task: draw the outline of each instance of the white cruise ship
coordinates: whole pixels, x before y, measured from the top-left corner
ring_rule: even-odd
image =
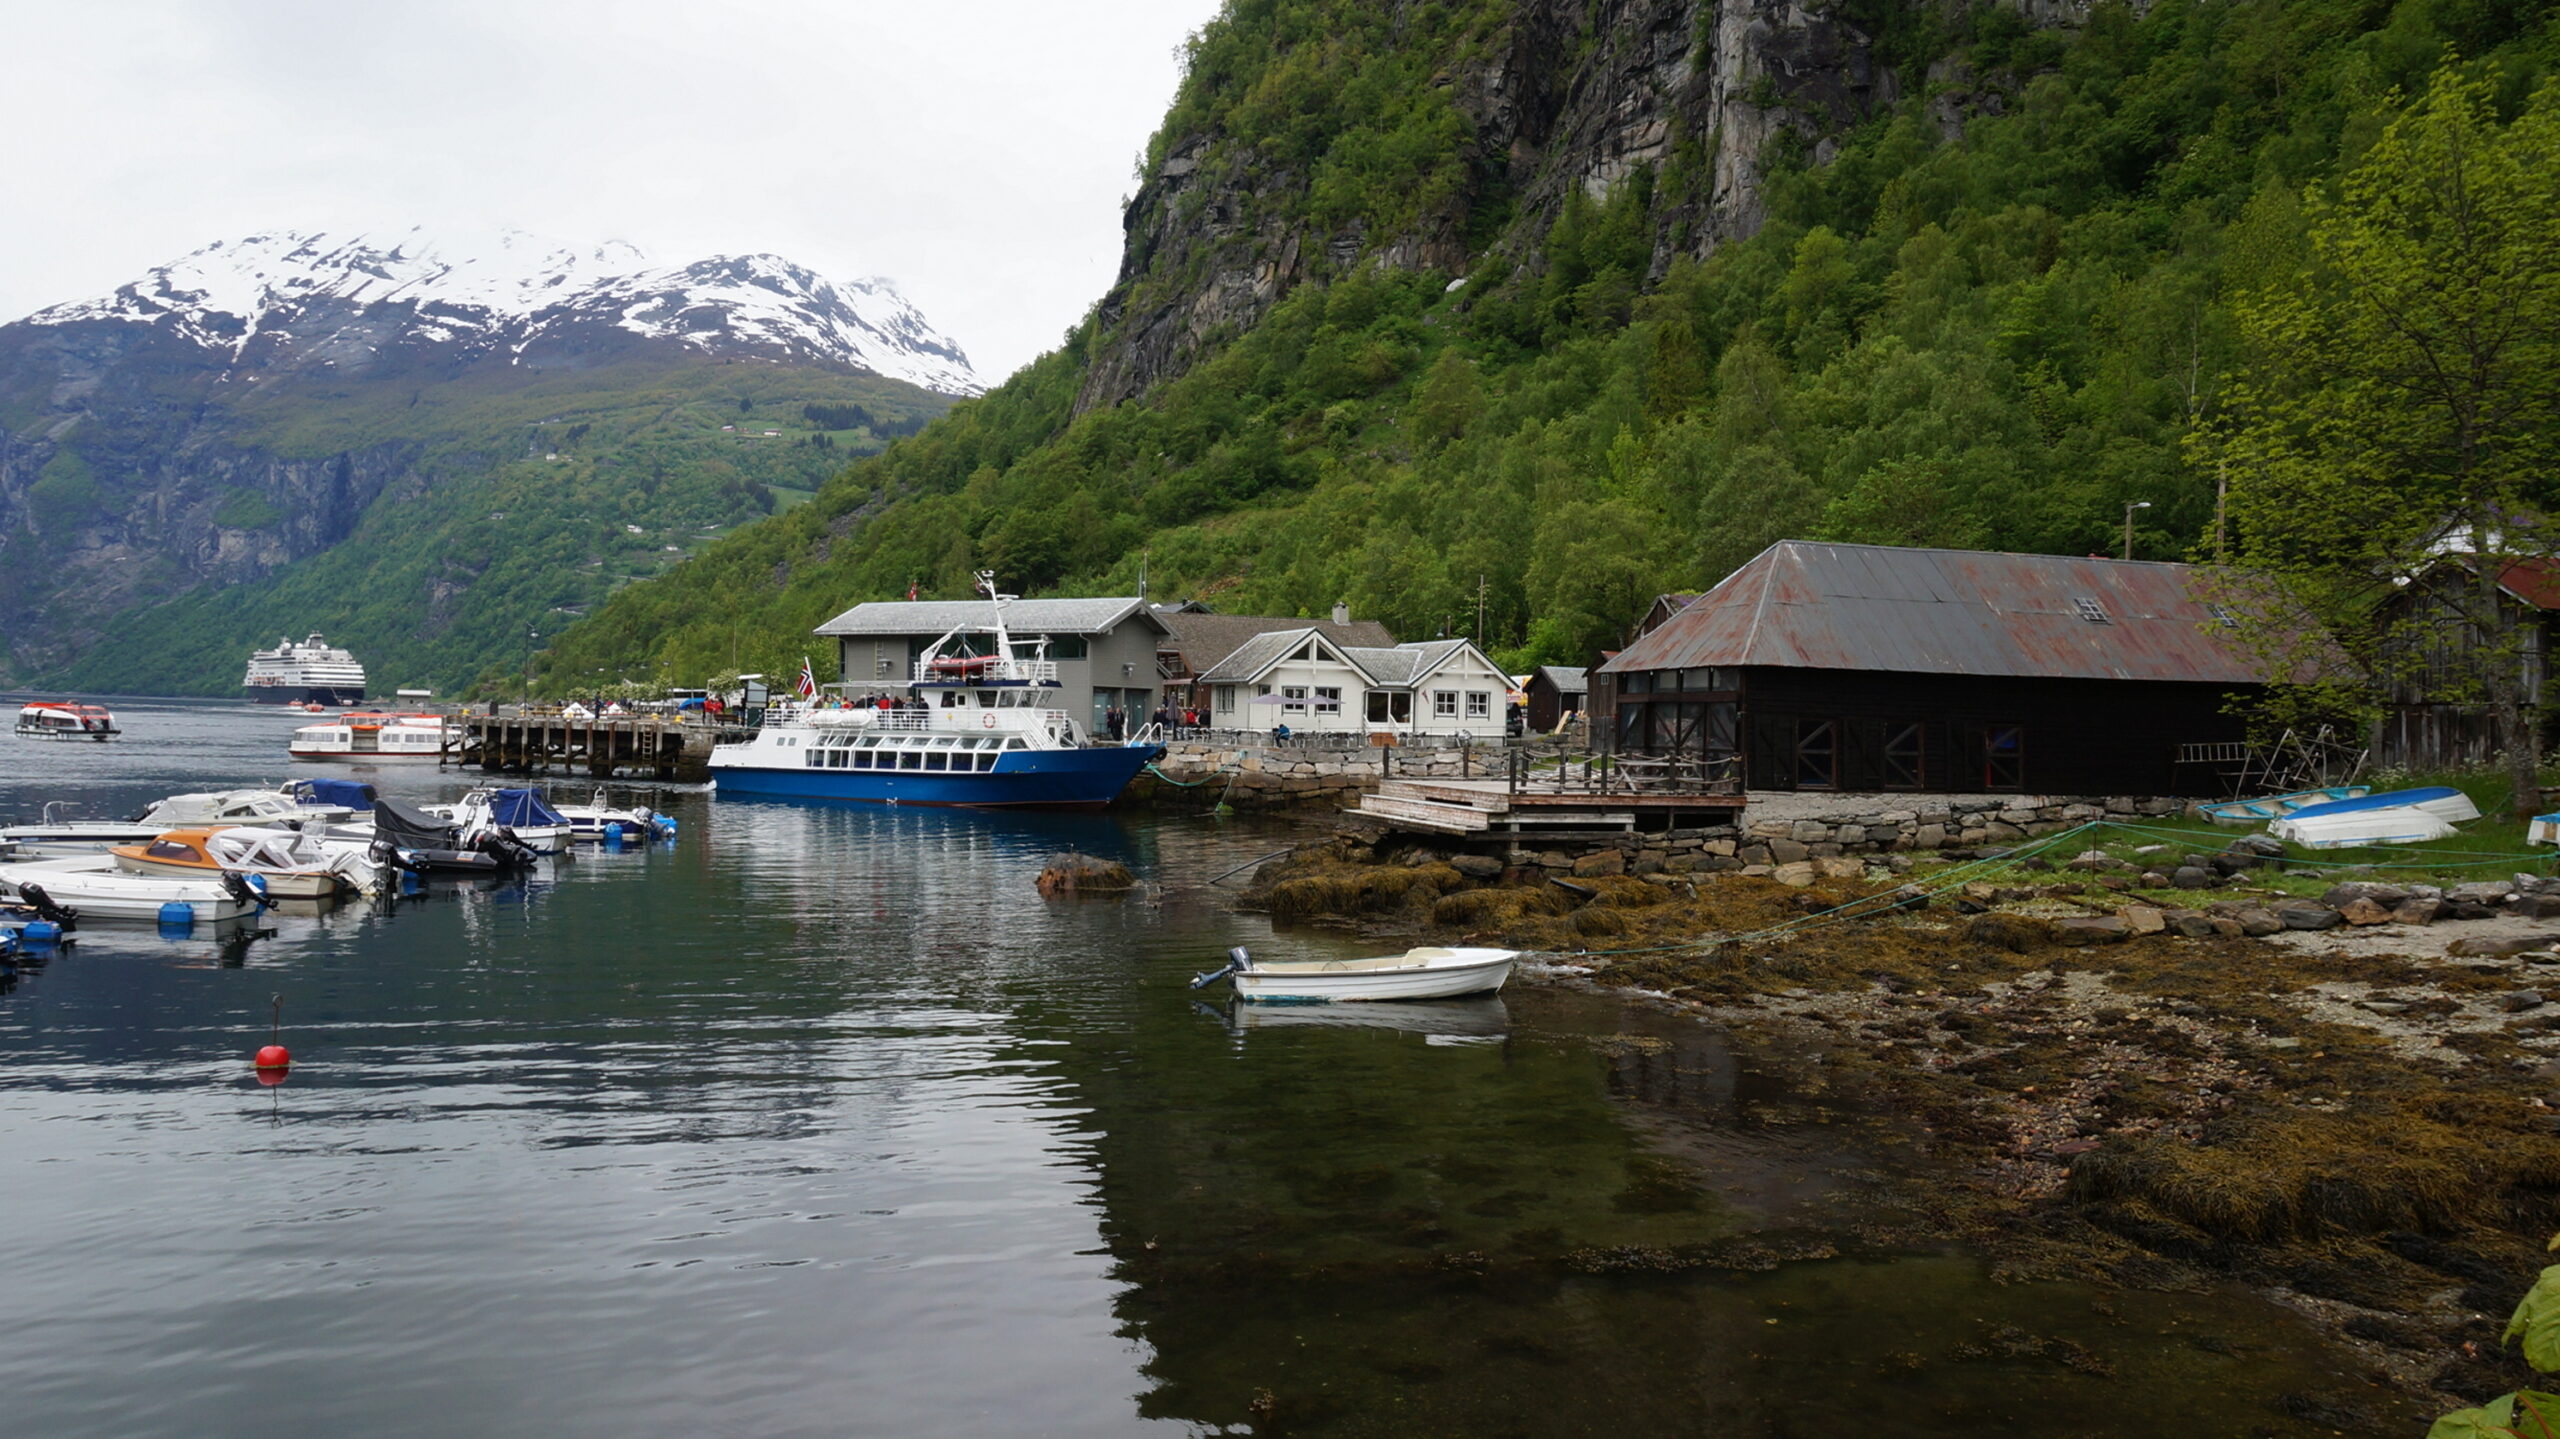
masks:
[[[315,633],[299,644],[286,636],[275,649],[252,652],[243,683],[250,698],[259,703],[349,705],[365,700],[366,672],[348,651],[327,645],[321,635]]]

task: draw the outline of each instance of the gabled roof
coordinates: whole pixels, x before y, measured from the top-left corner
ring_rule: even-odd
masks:
[[[1362,668],[1340,646],[1327,639],[1315,627],[1303,625],[1295,629],[1267,632],[1252,637],[1198,675],[1201,681],[1215,683],[1243,683],[1255,680],[1311,640],[1355,668]]]
[[[1602,666],[1604,674],[1719,665],[2006,676],[2234,683],[2261,683],[2265,673],[2217,617],[2191,565],[2073,557],[1784,541],[1774,544],[1676,616]]]
[[[1532,680],[1542,677],[1561,694],[1588,694],[1588,677],[1585,667],[1539,666],[1532,676]]]
[[[1381,687],[1409,687],[1443,666],[1457,651],[1469,645],[1464,639],[1409,642],[1389,648],[1363,648],[1344,651]]]
[[[1464,638],[1406,643],[1387,647],[1353,647],[1336,644],[1314,625],[1256,636],[1198,676],[1206,683],[1250,683],[1260,678],[1312,639],[1360,673],[1374,688],[1408,688],[1443,667],[1460,651],[1473,649]]]
[[[991,600],[961,601],[879,601],[860,604],[821,624],[813,633],[828,636],[937,636],[961,626],[983,627],[992,624],[995,611]],[[1013,600],[1005,609],[1007,629],[1022,638],[1061,634],[1104,634],[1136,614],[1159,635],[1167,631],[1163,618],[1138,597],[1109,598],[1054,598]]]
[[[1205,673],[1250,640],[1264,634],[1313,630],[1339,645],[1392,646],[1396,642],[1384,625],[1376,621],[1356,621],[1344,624],[1304,619],[1180,612],[1158,608],[1156,615],[1171,632],[1169,639],[1159,643],[1159,650],[1179,652],[1189,670]]]

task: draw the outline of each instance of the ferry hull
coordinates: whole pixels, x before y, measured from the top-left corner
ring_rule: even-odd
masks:
[[[251,702],[261,704],[295,705],[314,702],[331,707],[344,707],[362,704],[365,699],[364,686],[339,686],[277,684],[244,686],[244,693]]]
[[[722,766],[713,769],[714,791],[725,797],[765,796],[906,805],[1038,809],[1101,809],[1115,801],[1140,770],[1163,752],[1151,745],[1007,753],[993,771],[950,773],[896,770]]]

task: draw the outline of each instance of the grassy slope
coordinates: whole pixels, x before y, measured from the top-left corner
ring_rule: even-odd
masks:
[[[1959,140],[1943,138],[1925,92],[1855,132],[1826,167],[1774,145],[1770,221],[1760,235],[1650,281],[1646,266],[1670,203],[1708,183],[1705,137],[1678,136],[1668,162],[1556,217],[1522,217],[1456,162],[1465,127],[1425,76],[1498,43],[1501,6],[1433,7],[1399,30],[1348,0],[1241,0],[1194,45],[1189,77],[1152,152],[1206,134],[1205,165],[1240,147],[1271,182],[1256,204],[1322,234],[1357,216],[1391,236],[1425,190],[1460,210],[1465,234],[1513,237],[1520,264],[1489,244],[1469,275],[1348,273],[1299,288],[1253,329],[1141,401],[1070,419],[1093,324],[1000,389],[657,581],[632,587],[563,638],[547,666],[692,677],[735,650],[768,669],[806,650],[805,628],[842,606],[906,589],[955,595],[980,565],[1026,591],[1129,590],[1143,565],[1156,593],[1203,593],[1227,608],[1313,614],[1341,599],[1411,635],[1471,626],[1482,585],[1489,641],[1518,663],[1583,660],[1659,590],[1707,585],[1774,539],[1789,536],[2063,552],[2113,550],[2126,504],[2144,500],[2137,554],[2181,558],[2210,540],[2213,486],[2182,458],[2184,436],[2216,413],[2218,376],[2233,354],[2229,293],[2270,268],[2302,262],[2297,195],[2367,143],[2394,102],[2458,50],[2519,98],[2560,54],[2547,4],[2164,0],[2144,14],[2103,6],[2081,32],[2029,33],[2007,13],[1867,5],[1910,75],[1942,55],[1977,77],[1951,98],[1973,112]],[[1152,255],[1127,312],[1182,294],[1203,260],[1198,248]]]

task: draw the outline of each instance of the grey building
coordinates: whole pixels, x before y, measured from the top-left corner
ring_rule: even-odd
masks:
[[[1006,606],[1005,623],[1017,642],[1048,638],[1048,657],[1059,665],[1060,703],[1098,735],[1105,733],[1104,713],[1115,704],[1132,717],[1132,730],[1157,703],[1157,651],[1170,632],[1163,620],[1140,597],[1020,599]],[[993,639],[982,630],[995,616],[992,601],[886,601],[861,604],[818,626],[815,633],[837,641],[843,679],[849,693],[904,692],[917,658],[942,635],[963,624],[981,628],[955,644],[956,652],[986,653]]]

